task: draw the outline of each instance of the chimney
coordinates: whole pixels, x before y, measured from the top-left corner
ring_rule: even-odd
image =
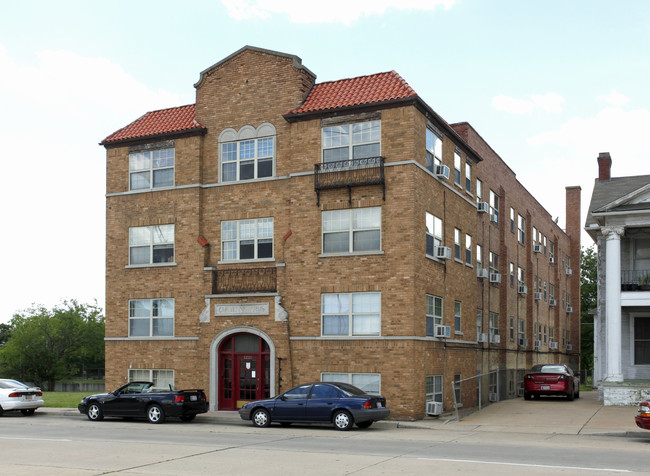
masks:
[[[611,168],[612,160],[609,152],[600,152],[597,161],[598,161],[599,181],[609,181],[611,177]]]

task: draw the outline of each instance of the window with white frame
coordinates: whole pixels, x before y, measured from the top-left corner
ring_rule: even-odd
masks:
[[[326,127],[322,127],[322,146],[323,158],[322,162],[326,163],[365,158],[378,157],[381,155],[381,120],[364,122]]]
[[[139,381],[153,382],[153,387],[157,389],[163,389],[167,390],[174,388],[174,370],[166,369],[129,369],[128,374],[128,379],[130,382]]]
[[[490,212],[491,216],[495,217],[497,225],[499,222],[499,197],[494,191],[490,190]]]
[[[514,208],[511,207],[510,210],[510,227],[511,231],[514,231],[515,225],[515,212]]]
[[[226,129],[219,135],[221,173],[220,182],[228,182],[257,179],[273,176],[274,170],[276,129],[271,123],[264,123],[255,129],[249,125],[243,127],[238,131],[231,128]]]
[[[434,173],[436,165],[441,165],[442,161],[442,138],[436,133],[427,127],[426,132],[426,168]]]
[[[442,220],[439,218],[427,212],[426,213],[426,254],[429,256],[435,256],[434,248],[442,245],[443,230],[442,229]]]
[[[175,227],[172,223],[165,225],[160,225],[137,227],[131,227],[129,230],[129,265],[142,265],[162,263],[170,263],[174,262],[174,241]]]
[[[536,227],[532,227],[532,245],[534,246],[538,244],[538,240],[537,231]]]
[[[525,320],[523,319],[518,319],[517,324],[518,328],[517,331],[518,341],[522,341],[525,337]]]
[[[489,332],[491,336],[499,335],[499,322],[498,324],[499,317],[498,313],[493,312],[489,312]]]
[[[150,337],[173,336],[174,332],[174,299],[134,299],[129,301],[129,337]]]
[[[322,241],[323,253],[342,253],[369,252],[381,250],[381,208],[376,206],[371,208],[361,208],[325,211],[322,214],[322,224],[323,236]]]
[[[170,187],[174,185],[174,171],[175,151],[174,147],[154,150],[145,150],[134,152],[129,154],[129,182],[130,190],[134,190],[151,189],[163,187]]]
[[[480,336],[483,332],[483,310],[477,308],[476,318],[476,322],[477,336]]]
[[[519,267],[517,269],[518,286],[524,286],[525,284],[525,273],[523,268]]]
[[[369,394],[374,395],[381,395],[381,374],[377,373],[359,373],[323,372],[321,375],[321,382],[339,382],[351,384]]]
[[[381,327],[381,292],[367,292],[365,293],[334,293],[322,294],[322,336],[337,336],[380,335]]]
[[[477,269],[482,269],[483,267],[482,249],[482,245],[477,244],[476,247],[476,263]]]
[[[455,301],[454,306],[454,330],[459,333],[463,331],[461,325],[462,323],[461,302],[457,301]]]
[[[510,286],[514,286],[515,276],[514,267],[514,263],[510,262],[509,266],[510,276]]]
[[[463,186],[461,184],[461,154],[460,152],[457,148],[454,153],[454,183],[459,186]]]
[[[555,291],[555,287],[553,284],[549,283],[549,299],[554,299]]]
[[[466,234],[465,241],[465,261],[467,265],[471,265],[472,263],[472,237],[468,234]]]
[[[482,191],[483,185],[481,180],[477,178],[476,183],[476,199],[477,203],[481,201],[482,201]]]
[[[454,258],[458,260],[462,259],[461,258],[461,233],[459,229],[455,228],[454,231]]]
[[[520,215],[518,215],[518,241],[523,244],[525,244],[525,218]]]
[[[435,325],[442,325],[443,313],[443,299],[440,297],[426,294],[426,336],[433,337],[435,336]]]
[[[489,264],[490,272],[493,273],[499,273],[499,258],[498,254],[495,253],[490,251],[489,254]]]
[[[274,218],[264,218],[228,221],[221,221],[221,241],[222,261],[228,261],[273,259],[273,246]]]
[[[465,162],[465,188],[468,193],[471,193],[471,166],[469,162]]]
[[[515,329],[515,321],[514,317],[511,316],[509,319],[509,336],[510,340],[513,340],[514,339]]]
[[[443,399],[443,383],[441,375],[426,375],[426,392],[425,399],[427,402],[430,401],[442,403]]]

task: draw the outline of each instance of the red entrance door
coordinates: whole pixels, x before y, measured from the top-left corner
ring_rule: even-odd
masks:
[[[242,333],[231,336],[222,343],[219,353],[219,387],[218,410],[235,410],[241,407],[246,402],[270,397],[269,356],[269,346],[261,337],[251,334]]]

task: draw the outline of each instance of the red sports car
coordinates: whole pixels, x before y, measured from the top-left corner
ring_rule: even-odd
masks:
[[[524,399],[529,400],[534,397],[538,399],[540,395],[565,395],[569,401],[579,397],[579,378],[575,376],[571,368],[566,365],[558,364],[547,364],[543,365],[535,365],[524,377]]]
[[[635,421],[638,427],[648,430],[650,430],[650,400],[640,403],[637,416],[635,417]]]

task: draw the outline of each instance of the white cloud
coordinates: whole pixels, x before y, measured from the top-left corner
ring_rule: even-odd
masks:
[[[492,105],[495,109],[513,114],[519,115],[530,114],[535,110],[540,109],[549,112],[557,113],[562,111],[562,104],[566,101],[563,97],[555,93],[548,93],[543,95],[531,95],[529,99],[519,99],[501,94],[494,97],[492,101]]]
[[[598,99],[606,102],[614,106],[621,106],[629,102],[629,98],[615,90],[611,90],[607,95],[598,96]]]
[[[324,4],[320,2],[310,2],[303,0],[221,0],[228,11],[229,16],[237,20],[243,20],[255,18],[268,19],[273,14],[287,14],[292,23],[339,23],[348,26],[362,16],[377,15],[383,15],[388,9],[407,10],[432,11],[440,6],[446,9],[450,9],[456,0],[357,0],[353,1],[345,0],[331,0]]]

